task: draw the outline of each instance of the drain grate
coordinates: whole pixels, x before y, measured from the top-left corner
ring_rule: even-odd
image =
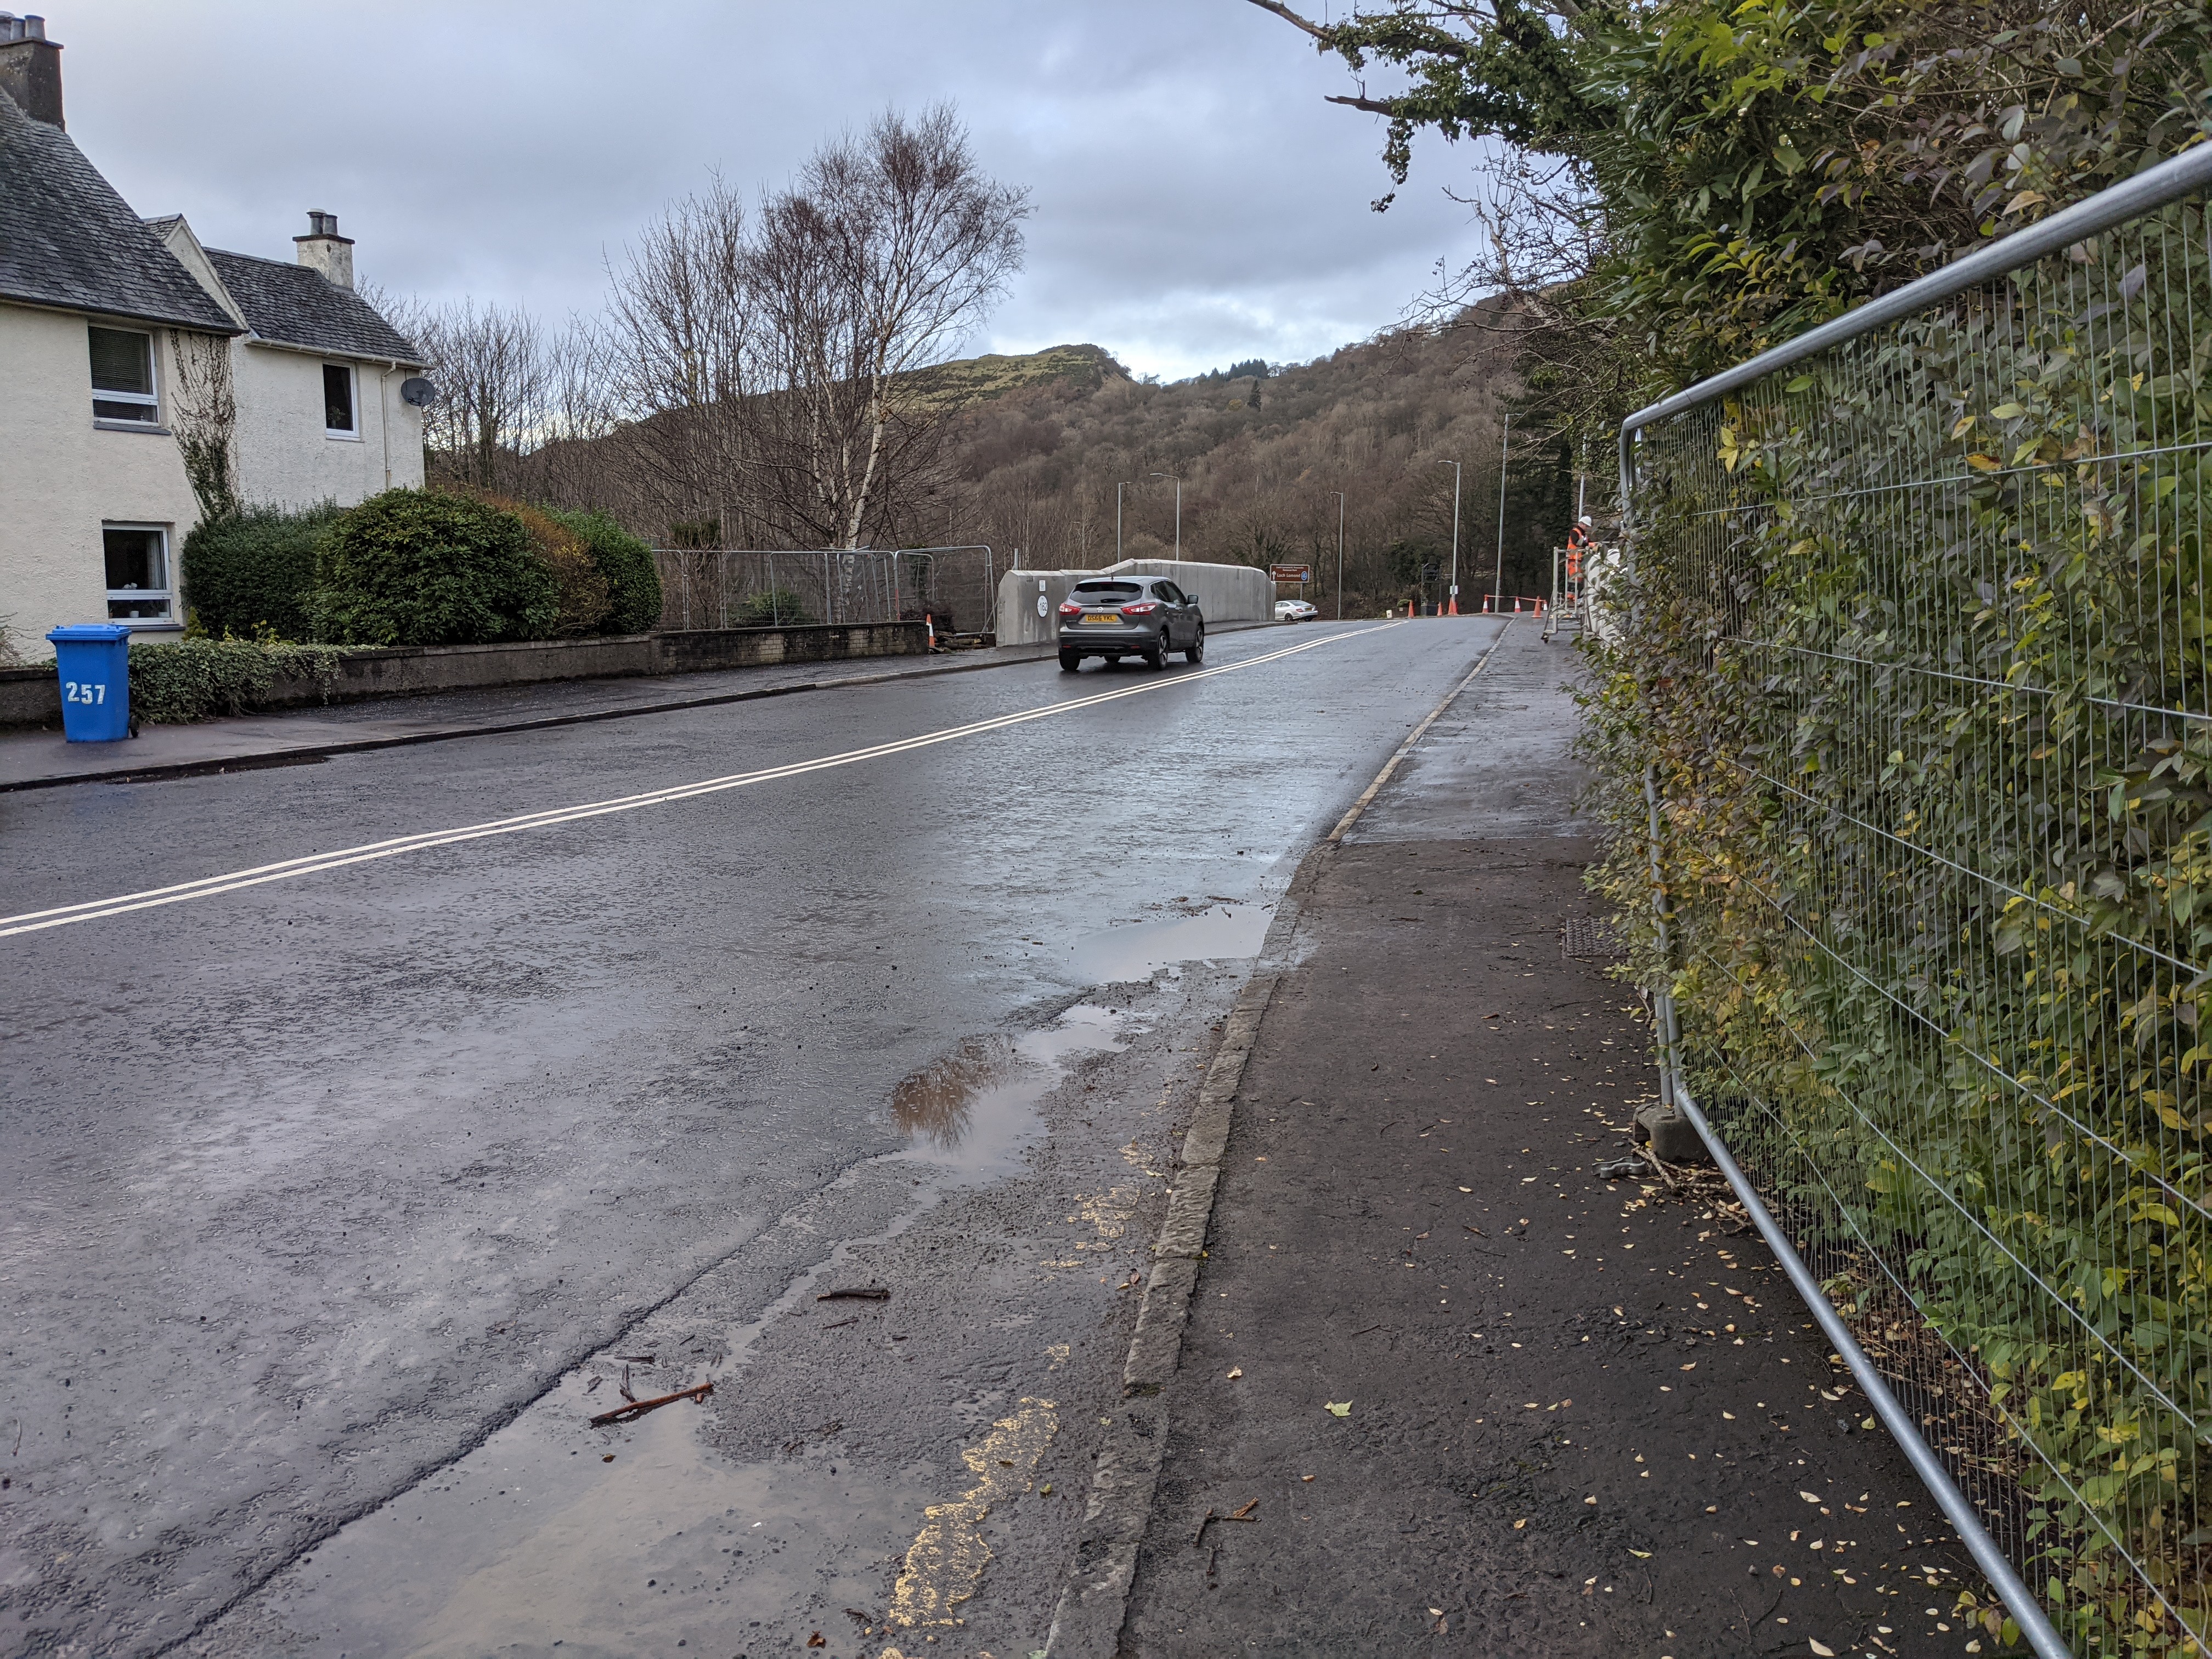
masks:
[[[1591,963],[1610,963],[1621,960],[1626,951],[1609,921],[1586,918],[1574,918],[1562,923],[1559,931],[1561,954],[1566,959]]]

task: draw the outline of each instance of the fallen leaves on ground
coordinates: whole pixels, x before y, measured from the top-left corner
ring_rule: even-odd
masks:
[[[1352,1407],[1352,1402],[1348,1401],[1342,1402],[1325,1402],[1323,1409],[1329,1413],[1340,1419],[1347,1417]]]

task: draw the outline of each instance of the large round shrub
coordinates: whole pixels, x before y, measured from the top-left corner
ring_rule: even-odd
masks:
[[[258,506],[202,521],[185,538],[180,569],[185,603],[198,629],[210,635],[303,641],[311,637],[313,626],[306,605],[316,582],[316,544],[343,510],[331,502],[299,511]]]
[[[312,609],[323,638],[334,642],[379,646],[422,646],[549,637],[561,609],[556,580],[536,553],[529,533],[514,514],[457,495],[395,489],[368,499],[332,523],[318,548],[319,583]]]
[[[607,580],[612,590],[612,607],[601,624],[602,632],[617,635],[644,633],[659,628],[662,607],[662,592],[658,570],[648,545],[604,513],[548,510],[548,515],[583,539],[600,574]]]

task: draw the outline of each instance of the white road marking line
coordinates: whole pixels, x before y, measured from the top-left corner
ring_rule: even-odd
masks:
[[[638,810],[915,750],[1139,695],[1194,684],[1200,680],[1262,665],[1302,653],[1398,625],[1393,623],[1324,636],[1239,662],[1212,666],[836,755],[616,798],[382,841],[324,854],[312,854],[152,890],[0,918],[0,939],[171,904],[465,842],[556,826],[599,816]]]

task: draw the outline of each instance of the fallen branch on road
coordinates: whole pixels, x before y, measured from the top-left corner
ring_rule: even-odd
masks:
[[[1197,1532],[1194,1537],[1194,1548],[1201,1544],[1206,1526],[1217,1522],[1239,1522],[1256,1524],[1258,1517],[1252,1512],[1259,1506],[1260,1499],[1254,1498],[1232,1513],[1224,1514],[1209,1508],[1200,1520]]]
[[[619,1407],[592,1417],[589,1421],[592,1426],[603,1426],[646,1413],[660,1407],[687,1398],[702,1398],[714,1391],[714,1383],[710,1380],[665,1395],[628,1403]]]

